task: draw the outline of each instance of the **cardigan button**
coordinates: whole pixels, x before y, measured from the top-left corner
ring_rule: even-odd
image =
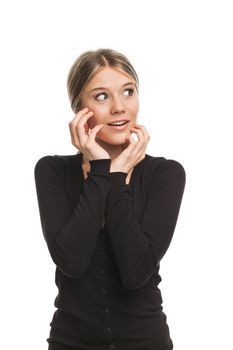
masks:
[[[104,274],[105,270],[104,272],[104,269],[101,269],[100,272],[102,274]]]
[[[115,344],[110,344],[109,347],[110,349],[114,349],[115,348]]]
[[[104,293],[106,293],[106,289],[104,288],[103,288],[100,290]]]
[[[110,309],[106,308],[104,309],[107,314],[109,311],[109,310]]]

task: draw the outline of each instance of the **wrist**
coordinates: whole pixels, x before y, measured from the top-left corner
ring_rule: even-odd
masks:
[[[115,168],[111,166],[110,167],[110,173],[119,172],[128,173],[125,169],[119,168]]]

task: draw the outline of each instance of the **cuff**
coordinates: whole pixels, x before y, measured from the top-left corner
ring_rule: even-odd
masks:
[[[126,181],[127,173],[123,172],[111,172],[110,174],[111,184],[116,185],[127,185],[125,181]]]
[[[111,172],[110,175],[110,189],[108,194],[106,203],[108,207],[119,198],[127,198],[131,197],[132,193],[132,189],[129,184],[126,184],[125,180],[126,182],[127,173],[121,172]]]
[[[110,171],[111,159],[109,158],[105,159],[101,159],[91,160],[89,161],[90,165],[90,173],[93,173],[103,175],[109,175],[110,173]]]

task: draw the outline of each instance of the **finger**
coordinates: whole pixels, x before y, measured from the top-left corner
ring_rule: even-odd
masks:
[[[136,144],[138,140],[138,137],[136,140],[135,138],[134,134],[133,136],[134,132],[132,132],[129,137],[131,142],[131,143]]]
[[[71,120],[70,124],[74,123],[75,125],[76,123],[80,118],[82,116],[85,114],[90,110],[88,109],[90,108],[86,107],[84,108],[78,112],[76,113],[75,117]]]
[[[145,126],[144,125],[136,124],[136,128],[137,126],[138,125],[140,129],[141,129],[145,136],[148,141],[149,141],[150,137],[150,136]]]
[[[137,130],[141,130],[143,134],[145,143],[147,144],[150,139],[150,136],[146,128],[145,127],[145,126],[137,124],[136,123],[135,131]]]
[[[89,108],[84,108],[84,109],[77,113],[77,114],[73,119],[70,123],[69,121],[69,127],[72,134],[75,135],[77,131],[76,130],[77,124],[81,117],[87,113],[88,109]]]
[[[90,109],[87,107],[84,108],[80,110],[76,113],[76,117],[79,117],[87,113]]]
[[[128,144],[129,142],[129,147],[132,148],[134,148],[137,142],[131,133],[127,138]]]
[[[136,129],[134,131],[137,133],[138,139],[137,143],[133,146],[135,146],[133,150],[132,151],[132,156],[138,157],[137,158],[137,160],[141,158],[141,155],[145,153],[146,145],[147,145],[147,141],[142,131],[142,130],[134,128]]]
[[[127,148],[125,150],[126,154],[128,154],[129,155],[131,160],[134,159],[135,162],[136,160],[136,164],[140,162],[145,156],[145,147],[141,147],[141,145],[137,140],[136,142],[132,135],[128,138],[129,140],[129,144]]]
[[[143,132],[145,140],[144,145],[144,146],[141,150],[141,155],[139,159],[139,161],[140,161],[145,158],[146,149],[149,139],[150,141],[150,136],[145,126],[144,125],[136,124],[136,129],[137,127]]]
[[[145,142],[145,138],[143,133],[142,130],[132,127],[131,130],[135,133],[136,133],[138,138],[137,143],[136,147],[137,145],[140,148],[142,144],[146,143]]]
[[[91,144],[91,143],[95,142],[95,140],[97,133],[101,130],[104,125],[105,124],[100,124],[96,125],[93,129],[92,128],[89,135],[88,140],[87,142]]]
[[[89,108],[85,107],[87,108],[85,108],[77,113],[75,117],[69,124],[70,131],[72,136],[72,138],[76,140],[78,136],[77,135],[78,131],[77,133],[77,126],[78,122],[82,116],[83,116],[88,113]],[[86,132],[86,127],[85,130]]]
[[[132,155],[135,148],[135,146],[137,143],[137,142],[134,138],[132,134],[126,137],[127,145],[124,150],[125,151],[123,151],[126,156],[128,155]]]
[[[149,141],[150,137],[150,136],[145,126],[144,125],[136,124],[135,125],[136,129],[137,127],[142,130],[143,133],[146,139]]]
[[[91,111],[86,114],[80,117],[80,118],[77,123],[76,128],[76,133],[80,141],[81,145],[86,142],[86,141],[88,134],[89,127],[87,122],[89,118],[93,116],[93,111]]]
[[[85,135],[85,133],[82,126],[80,127],[79,124],[80,118],[82,118],[86,115],[87,116],[91,116],[92,114],[93,113],[85,113],[85,111],[87,112],[88,108],[84,108],[82,111],[78,112],[76,116],[69,124],[70,131],[72,143],[73,145],[78,147],[79,149],[80,147],[80,130],[81,128],[81,135],[82,139],[81,142],[81,146],[84,141],[85,137],[82,135]],[[86,130],[84,126],[85,132]],[[82,125],[82,123],[80,124]]]
[[[76,130],[74,126],[74,125],[75,124],[69,123],[69,127],[71,136],[72,143],[74,146],[78,146],[78,149],[80,145],[79,143],[78,134],[77,136]]]

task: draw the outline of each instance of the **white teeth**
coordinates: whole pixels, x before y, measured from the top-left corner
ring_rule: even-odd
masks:
[[[114,125],[119,126],[127,123],[127,121],[123,122],[117,122],[111,123],[108,125]]]

